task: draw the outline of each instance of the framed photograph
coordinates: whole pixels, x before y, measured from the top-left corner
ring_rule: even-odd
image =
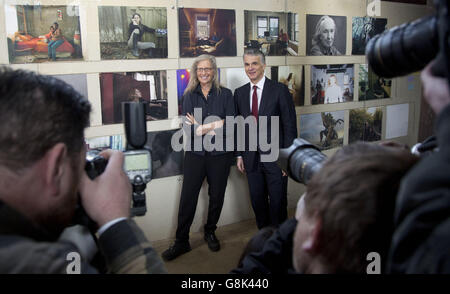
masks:
[[[57,6],[35,5],[5,5],[6,29],[9,59],[10,63],[38,63],[50,61],[58,61],[83,60],[78,6]]]
[[[376,99],[389,98],[391,95],[392,80],[380,77],[374,73],[370,67],[366,64],[359,64],[359,101],[371,100]]]
[[[226,84],[225,86],[231,90],[234,94],[235,89],[236,89],[246,84],[250,81],[243,67],[239,67],[241,68],[230,68],[222,69],[226,78]],[[267,71],[267,66],[266,69]]]
[[[374,37],[375,35],[380,34],[386,30],[387,19],[382,18],[360,17],[352,17],[352,55],[365,55],[365,50],[366,46],[370,39]]]
[[[167,58],[167,15],[166,8],[144,7],[114,6],[100,6],[98,9],[100,41],[101,59],[135,59],[158,58]]]
[[[215,9],[193,8],[179,8],[179,33],[180,57],[195,57],[204,54],[209,54],[215,56],[236,56],[236,29],[235,10]]]
[[[331,65],[311,65],[311,86],[310,84],[311,92],[311,105],[320,104],[339,103],[353,101],[354,97],[354,64],[345,64],[343,65],[337,64]]]
[[[304,139],[317,146],[322,150],[325,150],[343,146],[344,134],[344,123],[345,111],[336,111],[334,112],[326,112],[301,115],[300,118],[300,138]]]
[[[388,105],[386,111],[386,139],[389,139],[399,137],[407,136],[408,134],[409,109],[409,104],[400,104],[396,105]]]
[[[121,151],[125,150],[124,141],[124,137],[121,135],[116,135],[112,136],[107,136],[85,139],[87,146],[88,150],[92,150],[101,151],[107,149],[119,150]]]
[[[371,107],[373,108],[351,109],[349,119],[350,119],[349,126],[349,143],[353,143],[359,141],[377,141],[381,140],[382,134],[382,122],[383,112],[382,107]]]
[[[167,82],[166,71],[149,71],[147,72],[134,72],[112,73],[101,73],[100,78],[102,113],[102,120],[103,124],[123,123],[122,112],[122,102],[130,101],[143,102],[147,102],[149,106],[149,113],[147,113],[147,121],[168,119],[167,92]]]
[[[326,55],[346,55],[346,16],[314,15],[306,15],[306,31],[307,35],[306,46],[306,51],[307,55],[315,56]]]
[[[287,55],[294,56],[298,56],[298,34],[299,30],[298,25],[298,14],[281,12],[248,11],[244,11],[245,22],[244,31],[245,29],[244,49],[248,48],[257,49],[263,52],[267,56],[283,56]]]
[[[63,81],[70,85],[84,97],[88,99],[87,83],[87,79],[86,74],[69,74],[65,75],[53,75],[53,77]]]
[[[145,148],[151,151],[152,161],[152,178],[155,179],[166,177],[175,176],[179,175],[183,173],[183,166],[184,154],[183,150],[177,152],[173,150],[171,143],[172,137],[179,129],[175,130],[171,130],[152,132],[147,132],[147,141]],[[183,143],[179,142],[181,144]]]
[[[270,68],[271,72],[271,79],[279,82],[287,86],[292,96],[295,106],[304,106],[304,88],[305,88],[303,76],[304,76],[304,70],[303,66],[299,65],[294,65],[292,66],[275,66]]]

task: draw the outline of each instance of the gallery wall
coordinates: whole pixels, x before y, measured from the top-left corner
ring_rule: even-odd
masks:
[[[266,74],[269,78],[276,77],[289,86],[289,73],[293,73],[292,93],[296,93],[295,100],[298,130],[301,137],[317,127],[314,136],[317,136],[327,114],[332,114],[336,127],[337,139],[322,148],[325,154],[331,155],[342,146],[358,138],[369,141],[392,140],[412,146],[417,142],[420,111],[421,86],[418,72],[386,82],[390,93],[387,97],[364,100],[360,99],[360,78],[370,74],[365,72],[366,58],[362,55],[352,55],[352,18],[366,16],[367,0],[227,0],[129,0],[125,1],[111,0],[70,0],[11,1],[7,0],[0,8],[0,29],[0,64],[4,64],[62,78],[85,94],[93,106],[90,126],[84,133],[94,146],[107,145],[121,147],[125,145],[123,125],[115,122],[112,116],[106,121],[103,112],[113,113],[114,104],[102,102],[102,97],[113,97],[115,92],[131,93],[133,89],[122,89],[123,85],[113,86],[112,76],[121,75],[117,80],[133,77],[137,88],[142,80],[155,80],[158,97],[152,101],[151,95],[143,95],[142,99],[149,99],[159,114],[161,107],[167,112],[163,116],[152,118],[147,122],[149,145],[157,153],[155,141],[167,136],[157,136],[166,132],[172,134],[180,128],[179,108],[177,82],[177,70],[190,69],[194,57],[181,57],[180,46],[179,9],[196,8],[205,12],[211,9],[232,10],[236,22],[227,26],[225,32],[233,36],[236,45],[234,56],[217,56],[221,83],[233,89],[247,81],[242,66],[245,37],[252,38],[250,33],[245,31],[245,11],[254,11],[298,14],[299,25],[295,45],[297,55],[267,56]],[[11,14],[11,6],[22,5],[38,5],[44,6],[58,6],[62,14],[61,27],[70,27],[69,42],[75,50],[80,51],[76,58],[59,57],[55,62],[44,60],[44,56],[27,56],[27,48],[15,53],[16,63],[11,62],[11,42],[8,38],[18,27],[7,25],[17,20],[17,16]],[[149,183],[146,190],[148,211],[146,216],[135,219],[151,240],[173,238],[175,234],[179,199],[182,181],[181,171],[182,155],[174,152],[170,158],[163,156],[154,163],[157,169],[167,165],[173,173],[160,169],[160,176]],[[325,15],[345,17],[345,37],[342,41],[346,48],[342,56],[309,56],[307,51],[308,27],[307,21],[308,15]],[[345,77],[338,76],[338,81],[352,87],[352,99],[337,103],[312,103],[316,87],[312,83],[314,66],[328,67],[328,78],[332,71],[344,65],[352,65],[353,73]],[[218,226],[254,218],[250,205],[246,178],[233,167],[229,177],[224,206]],[[152,42],[165,50],[154,50],[152,54],[163,54],[134,58],[113,42],[126,42],[124,31],[128,30],[129,14],[141,11],[144,24],[162,29],[155,37],[145,37],[144,41]],[[432,12],[431,6],[381,1],[380,18],[387,19],[387,29],[418,18]],[[201,230],[207,214],[207,187],[206,182],[201,191],[195,219],[192,228],[193,232]],[[288,207],[294,208],[299,197],[304,190],[304,186],[289,180]],[[34,23],[43,27],[32,34],[47,33],[47,24],[53,22],[47,14],[32,17]],[[73,21],[65,23],[67,13],[75,13],[79,18],[80,41],[77,41]],[[375,131],[369,134],[363,125],[370,120]],[[102,76],[111,86],[102,90]],[[99,12],[99,7],[116,7]],[[113,14],[122,19],[114,22]],[[51,12],[54,16],[58,13],[57,9]],[[106,56],[120,57],[113,60]]]

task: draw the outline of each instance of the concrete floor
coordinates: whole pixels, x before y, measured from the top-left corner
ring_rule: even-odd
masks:
[[[171,274],[224,274],[228,273],[237,266],[238,261],[247,243],[257,231],[255,220],[250,220],[228,225],[219,227],[216,231],[216,235],[220,242],[222,248],[216,252],[211,252],[203,238],[203,232],[191,233],[190,238],[191,251],[169,262],[165,262],[167,270]],[[152,242],[154,248],[160,255],[173,243],[174,239],[168,239]]]
[[[226,274],[236,267],[240,257],[248,241],[256,234],[257,230],[255,219],[249,220],[219,227],[216,231],[216,235],[220,242],[222,248],[216,252],[211,252],[203,238],[203,232],[191,233],[190,238],[191,251],[171,261],[165,263],[167,269],[170,274]],[[167,239],[152,242],[153,247],[161,255],[174,241],[174,239]],[[294,210],[289,210],[289,217],[294,216]]]

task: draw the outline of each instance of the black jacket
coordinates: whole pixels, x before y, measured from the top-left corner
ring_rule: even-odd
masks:
[[[295,273],[292,262],[293,252],[293,238],[297,223],[297,219],[293,218],[284,222],[265,243],[261,251],[248,254],[242,261],[242,266],[231,271],[231,273],[244,274],[282,274]]]
[[[450,104],[442,111],[437,120],[436,129],[439,151],[424,158],[415,166],[403,180],[397,200],[395,216],[395,229],[392,240],[387,268],[387,273],[450,273]]]
[[[277,131],[279,138],[278,148],[286,148],[290,146],[297,137],[296,114],[292,96],[285,85],[271,80],[266,77],[264,85],[258,113],[259,121],[263,116],[267,117],[267,135],[266,141],[270,144],[272,136],[271,127],[274,116],[279,118],[279,127]],[[236,107],[236,115],[241,116],[245,119],[252,115],[250,108],[250,82],[235,90],[234,96]],[[245,150],[236,155],[242,155],[247,170],[252,164],[254,153],[249,150],[249,129],[245,130]],[[259,137],[259,127],[260,123],[258,123],[258,142],[257,146],[258,152],[262,154],[268,152],[262,152],[260,148],[262,138]]]
[[[196,150],[196,144],[201,141],[207,141],[215,144],[218,136],[223,136],[222,147],[218,150],[215,149],[210,152],[211,155],[218,155],[234,151],[233,139],[234,125],[228,126],[226,122],[227,117],[233,119],[235,114],[234,102],[232,93],[229,89],[222,87],[220,89],[220,93],[212,87],[206,100],[199,84],[196,89],[184,95],[182,105],[183,105],[182,112],[185,117],[187,113],[194,115],[201,112],[201,117],[197,116],[195,118],[200,125],[221,119],[225,120],[223,127],[216,129],[216,136],[206,138],[208,140],[204,140],[207,134],[203,135],[202,137],[196,136],[195,131],[199,125],[190,125],[183,124],[186,133],[190,141],[186,147],[186,151],[191,151],[198,155],[205,155],[205,147],[202,143],[200,150]],[[231,145],[227,147],[227,137]]]
[[[138,39],[136,40],[141,41],[144,32],[154,33],[155,31],[155,29],[154,29],[142,24],[138,25],[133,24],[133,22],[132,21],[129,25],[128,36],[129,39],[131,35],[134,30],[137,29],[139,30]]]
[[[16,211],[0,201],[0,273],[51,274],[65,274],[70,261],[67,260],[68,253],[80,251],[75,245],[68,241],[57,240],[58,236],[53,235],[34,224]],[[103,232],[98,241],[99,249],[105,259],[108,273],[167,273],[164,265],[157,252],[153,249],[143,233],[133,220],[129,219],[118,222]],[[81,273],[97,273],[97,269],[93,267],[85,261],[81,260],[80,269]]]

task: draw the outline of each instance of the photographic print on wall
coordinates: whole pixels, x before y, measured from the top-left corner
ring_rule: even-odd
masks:
[[[84,97],[88,99],[87,83],[87,79],[86,74],[68,74],[66,75],[53,75],[53,78],[54,77],[65,82],[71,86]]]
[[[166,8],[117,6],[99,6],[98,10],[100,37],[100,41],[101,59],[135,59],[158,58],[167,58],[167,13]]]
[[[101,151],[107,149],[119,150],[121,151],[125,150],[124,145],[124,139],[122,135],[112,135],[114,136],[109,136],[97,137],[85,139],[86,144],[89,151]]]
[[[359,101],[387,98],[391,97],[391,92],[392,80],[383,78],[375,74],[367,64],[359,64]]]
[[[382,107],[370,107],[372,108],[352,109],[350,111],[349,120],[349,143],[353,143],[359,141],[369,141],[369,142],[381,140],[382,134],[382,122],[383,112]]]
[[[236,89],[248,83],[249,79],[243,67],[239,67],[241,68],[230,68],[222,69],[226,72],[224,74],[226,78],[226,84],[225,86],[231,90],[234,94],[235,89]],[[267,66],[266,69],[267,71]]]
[[[83,60],[80,28],[79,11],[79,6],[73,6],[17,5],[5,5],[5,11],[6,29],[9,59],[10,63],[38,63],[50,61],[58,61]]]
[[[344,134],[344,123],[345,111],[337,111],[333,112],[326,112],[300,115],[300,138],[304,139],[320,148],[321,150],[325,150],[343,146]]]
[[[276,66],[270,67],[271,73],[271,79],[279,82],[287,86],[292,96],[293,100],[295,106],[304,106],[304,87],[305,87],[303,78],[304,74],[304,70],[303,66],[299,65],[294,65],[292,66]]]
[[[409,108],[409,104],[399,104],[397,105],[388,105],[386,108],[386,139],[389,139],[399,137],[408,136]]]
[[[365,50],[366,46],[370,39],[374,37],[375,35],[380,34],[386,30],[387,19],[382,18],[360,17],[352,17],[352,55],[365,55]]]
[[[236,31],[235,10],[216,9],[196,8],[179,8],[179,33],[180,57],[195,57],[204,54],[209,54],[215,56],[236,56]]]
[[[147,72],[134,72],[112,73],[100,73],[101,100],[102,106],[102,124],[109,124],[122,123],[122,102],[130,101],[143,102],[148,102],[149,106],[149,113],[147,113],[147,121],[168,119],[167,96],[167,84],[166,71],[149,71]]]
[[[311,56],[332,55],[334,56],[346,54],[346,16],[317,15],[306,15],[306,31],[307,35],[306,46],[306,54]]]
[[[257,49],[262,51],[267,56],[282,56],[287,55],[294,56],[298,56],[298,14],[281,12],[253,11],[244,11],[245,24],[244,29],[245,33],[244,46],[245,49]]]
[[[184,154],[183,150],[177,152],[173,150],[171,143],[172,136],[180,129],[171,130],[152,132],[147,132],[147,142],[145,146],[146,149],[151,151],[152,161],[152,178],[155,179],[179,175],[183,173],[183,166]],[[178,143],[182,144],[182,140]]]
[[[311,105],[320,104],[337,103],[353,101],[354,97],[354,64],[346,64],[342,65],[338,64],[332,65],[311,65]]]

